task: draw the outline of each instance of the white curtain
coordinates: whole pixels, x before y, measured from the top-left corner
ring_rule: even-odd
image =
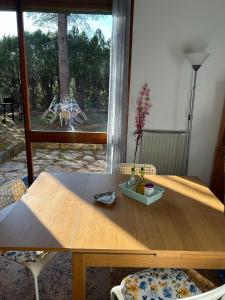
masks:
[[[126,156],[127,125],[128,113],[128,84],[129,62],[130,31],[131,11],[131,0],[113,0],[113,9],[112,14],[113,18],[112,35],[112,40],[110,64],[110,78],[108,118],[108,133],[107,156],[107,173],[114,173],[119,162],[125,162]]]

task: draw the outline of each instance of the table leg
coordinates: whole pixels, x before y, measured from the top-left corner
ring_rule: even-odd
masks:
[[[3,121],[5,124],[6,120],[6,106],[7,105],[3,104],[4,114],[4,119]]]
[[[85,300],[85,269],[84,254],[78,253],[73,253],[72,256],[72,288],[73,300]]]
[[[15,104],[11,103],[11,107],[12,119],[14,122],[14,106],[13,105]]]

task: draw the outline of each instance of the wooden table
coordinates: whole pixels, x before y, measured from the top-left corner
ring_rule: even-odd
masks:
[[[0,249],[66,251],[73,251],[73,299],[80,300],[85,299],[85,267],[90,266],[131,267],[171,267],[217,269],[225,269],[225,227],[224,206],[212,193],[207,187],[184,178],[173,176],[145,176],[166,189],[162,199],[149,206],[144,205],[124,196],[119,192],[116,202],[112,207],[106,207],[93,203],[92,196],[96,193],[106,191],[116,190],[119,183],[127,179],[125,175],[62,173],[55,174],[41,173],[27,193],[0,224]]]

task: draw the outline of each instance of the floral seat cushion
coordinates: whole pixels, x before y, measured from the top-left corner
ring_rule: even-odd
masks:
[[[8,251],[4,253],[4,256],[15,261],[19,263],[32,263],[36,262],[40,260],[45,256],[49,253],[48,252],[42,251]]]
[[[201,291],[195,284],[187,275],[183,270],[179,269],[148,269],[143,271],[129,275],[122,281],[121,286],[121,290],[125,300],[157,300],[172,299],[183,298],[196,295],[201,293]]]

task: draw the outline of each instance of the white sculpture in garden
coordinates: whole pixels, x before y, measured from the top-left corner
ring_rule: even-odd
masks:
[[[86,121],[87,121],[87,117],[85,113],[81,110],[77,102],[72,96],[68,95],[61,95],[61,98],[58,100],[56,96],[53,99],[49,107],[44,113],[41,118],[45,119],[50,112],[51,116],[51,118],[50,118],[49,122],[50,126],[59,116],[60,123],[62,127],[63,125],[63,121],[66,126],[70,124],[71,128],[73,123],[77,123],[83,124],[85,120]],[[82,119],[79,117],[82,116]]]

